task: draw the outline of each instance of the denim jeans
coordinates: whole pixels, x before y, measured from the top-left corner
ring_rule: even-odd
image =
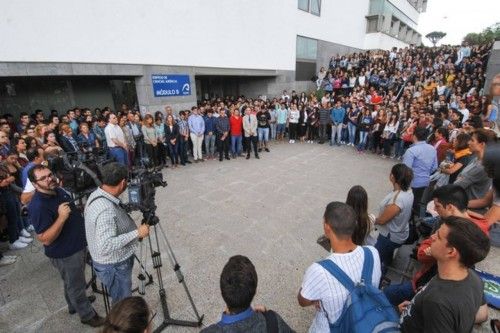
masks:
[[[271,139],[274,140],[276,139],[277,125],[276,123],[271,123],[270,126],[270,131]]]
[[[348,124],[349,139],[349,143],[354,144],[355,142],[356,129],[357,129],[356,125],[350,122]]]
[[[258,141],[261,142],[268,142],[269,140],[269,128],[258,128]]]
[[[121,262],[113,264],[100,264],[94,261],[93,264],[96,274],[100,281],[106,286],[108,293],[112,299],[113,304],[131,295],[132,277],[132,270],[134,262],[134,258],[132,255],[131,257]]]
[[[242,151],[242,146],[241,142],[242,140],[242,136],[240,135],[238,136],[231,136],[231,151],[233,155],[240,155]]]
[[[395,243],[390,240],[390,233],[388,238],[379,233],[375,247],[378,250],[382,266],[382,272],[384,275],[387,270],[386,267],[391,265],[393,259],[394,251],[402,245],[402,244]]]
[[[407,281],[400,284],[396,284],[387,286],[382,290],[389,301],[393,306],[397,306],[403,302],[403,301],[410,300],[414,297],[415,293],[413,289],[412,283],[411,281]]]
[[[358,145],[358,149],[360,150],[364,150],[366,147],[366,143],[368,135],[368,132],[366,131],[360,131],[360,136]]]
[[[113,147],[109,149],[110,155],[115,158],[116,161],[127,166],[128,166],[128,153],[123,148],[119,147]]]
[[[404,141],[401,139],[397,139],[396,143],[395,144],[395,154],[394,152],[395,157],[402,157],[404,153]]]
[[[215,155],[215,151],[216,135],[214,134],[208,135],[210,134],[206,134],[205,137],[205,150],[207,155],[213,156]]]
[[[332,145],[336,142],[338,144],[340,144],[341,140],[342,126],[342,124],[340,123],[336,125],[334,124],[332,124],[332,129],[330,145]],[[336,140],[335,138],[336,136]]]
[[[14,193],[13,193],[8,189],[0,191],[0,196],[1,196],[5,206],[7,222],[7,229],[9,237],[9,241],[11,244],[18,240],[20,231],[24,228],[20,212],[20,207],[19,200]]]

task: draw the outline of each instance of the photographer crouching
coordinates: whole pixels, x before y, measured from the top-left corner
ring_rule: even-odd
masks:
[[[85,251],[86,243],[85,239],[84,220],[82,214],[76,207],[67,193],[58,186],[57,180],[50,169],[42,165],[36,165],[29,171],[28,176],[36,190],[28,206],[29,217],[37,235],[38,240],[44,245],[45,253],[53,265],[59,272],[64,282],[64,294],[68,307],[68,313],[73,314],[78,312],[82,323],[94,327],[104,325],[104,319],[96,313],[86,295],[86,284],[84,271],[85,265]]]
[[[119,198],[127,187],[127,181],[128,171],[126,166],[116,162],[112,162],[103,166],[101,170],[102,186],[96,190],[89,196],[85,209],[85,225],[88,248],[92,258],[95,272],[97,276],[107,289],[113,304],[131,295],[132,271],[134,260],[134,253],[138,246],[138,240],[149,236],[149,225],[145,224],[137,227],[132,218],[128,215]]]

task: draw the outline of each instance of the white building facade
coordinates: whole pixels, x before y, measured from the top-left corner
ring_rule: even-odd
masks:
[[[420,43],[421,36],[417,31],[419,13],[425,10],[426,0],[361,0],[349,1],[327,0],[190,0],[186,1],[156,0],[134,1],[130,0],[86,1],[53,0],[49,1],[17,0],[0,4],[0,99],[0,110],[7,112],[31,111],[36,108],[61,110],[76,105],[93,107],[116,106],[119,99],[132,103],[126,95],[136,92],[136,102],[143,111],[155,111],[167,104],[176,106],[177,110],[193,105],[199,100],[224,95],[273,96],[285,89],[307,90],[311,88],[310,77],[322,66],[327,66],[330,56],[372,49],[386,49]],[[6,92],[6,83],[12,88]]]

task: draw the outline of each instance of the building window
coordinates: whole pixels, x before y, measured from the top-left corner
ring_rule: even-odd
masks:
[[[321,10],[321,0],[298,0],[298,9],[308,12],[315,15],[320,16]]]
[[[296,58],[299,59],[316,61],[317,55],[317,44],[318,44],[317,40],[300,36],[297,36],[296,51]]]
[[[371,33],[378,32],[378,16],[370,16],[366,18],[367,20],[367,33]]]

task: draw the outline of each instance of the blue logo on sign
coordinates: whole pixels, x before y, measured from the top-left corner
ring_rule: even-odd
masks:
[[[154,96],[157,97],[185,96],[191,95],[190,79],[189,75],[175,75],[153,74],[152,79]]]

